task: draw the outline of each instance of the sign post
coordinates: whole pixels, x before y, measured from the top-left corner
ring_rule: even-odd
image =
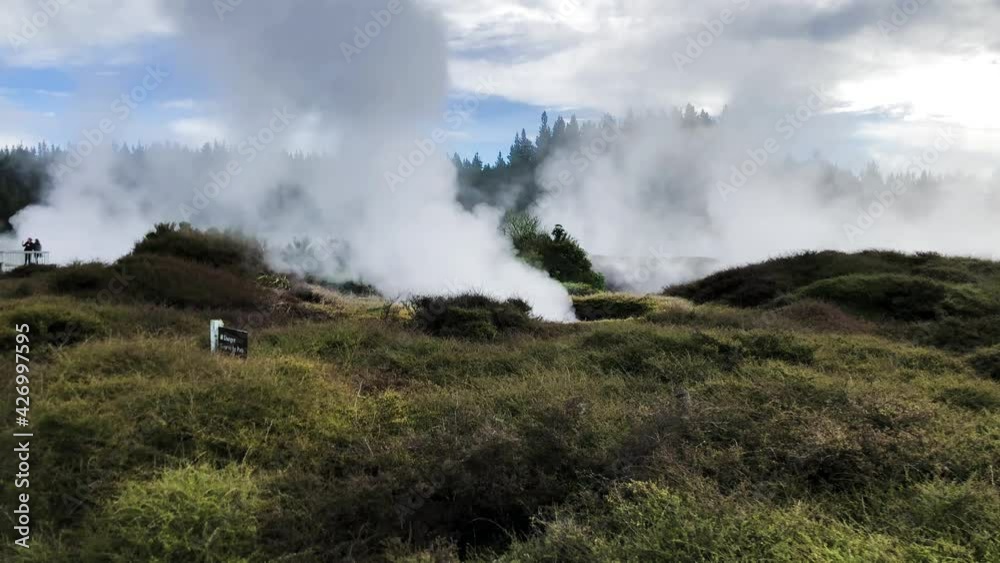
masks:
[[[248,332],[230,328],[226,328],[223,321],[219,320],[212,320],[210,323],[210,335],[211,351],[214,353],[221,353],[239,357],[244,359],[248,358],[249,338]]]
[[[248,356],[248,351],[249,337],[248,332],[224,327],[219,327],[217,350],[222,353],[231,355],[246,359]]]
[[[219,329],[224,326],[224,322],[221,320],[210,320],[210,346],[213,353],[217,351]]]

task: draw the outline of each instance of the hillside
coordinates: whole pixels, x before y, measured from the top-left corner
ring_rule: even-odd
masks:
[[[267,273],[253,242],[216,235],[160,235],[147,238],[118,263],[24,268],[0,278],[0,327],[6,355],[15,349],[15,324],[31,326],[32,549],[16,553],[21,561],[692,561],[725,560],[820,561],[1000,561],[1000,493],[996,476],[1000,445],[1000,264],[969,259],[881,252],[805,254],[738,268],[643,298],[607,293],[576,297],[577,314],[588,322],[560,326],[531,319],[518,301],[497,302],[482,296],[416,300],[407,306]],[[206,333],[212,317],[251,331],[250,356],[246,361],[210,355]],[[6,477],[0,486],[5,515],[16,491]],[[14,404],[12,374],[1,393],[4,406]],[[10,525],[3,527],[5,557],[13,553]],[[2,419],[7,435],[17,430],[9,413]]]

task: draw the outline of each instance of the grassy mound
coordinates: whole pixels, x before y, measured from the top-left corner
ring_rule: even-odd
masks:
[[[969,362],[976,372],[985,377],[1000,381],[1000,346],[993,347],[979,350],[969,358]]]
[[[121,492],[96,514],[87,525],[90,529],[82,550],[84,560],[122,562],[149,561],[245,561],[256,557],[257,514],[261,506],[259,489],[248,470],[233,465],[219,470],[205,465],[166,470],[150,481],[133,481],[125,484]]]
[[[291,320],[253,329],[248,360],[211,355],[206,347],[206,311],[154,306],[143,300],[93,300],[91,285],[58,297],[43,293],[54,271],[23,279],[0,279],[0,290],[31,282],[41,291],[28,298],[0,301],[0,323],[31,322],[31,429],[44,438],[32,447],[32,548],[28,553],[12,548],[12,527],[0,527],[0,559],[39,561],[537,561],[674,560],[863,561],[991,561],[1000,558],[998,492],[993,476],[1000,453],[1000,383],[996,380],[997,342],[963,353],[885,337],[884,332],[926,328],[924,338],[943,338],[948,322],[990,321],[961,310],[961,298],[991,296],[989,272],[969,268],[981,281],[961,285],[904,271],[869,274],[885,285],[897,277],[943,286],[932,320],[859,320],[836,304],[788,295],[766,308],[740,308],[657,297],[619,299],[652,301],[653,311],[634,318],[596,323],[550,324],[531,318],[525,304],[471,295],[419,299],[405,322],[388,322],[383,300],[342,296],[308,305],[330,316]],[[149,262],[233,275],[231,270],[154,254]],[[53,353],[44,353],[49,336],[59,339],[67,326],[79,326],[81,338]],[[113,269],[135,287],[166,291],[120,265]],[[0,480],[0,498],[14,498],[13,479]],[[0,386],[0,401],[13,405],[14,384]],[[10,416],[0,430],[16,432]]]
[[[0,275],[0,278],[11,279],[21,279],[52,271],[57,268],[55,265],[47,264],[31,264],[17,267]]]
[[[973,281],[995,283],[1000,280],[1000,263],[968,258],[953,258],[927,253],[911,255],[887,251],[868,251],[852,254],[831,251],[803,253],[786,257],[776,258],[761,263],[728,269],[694,282],[670,287],[665,290],[665,294],[687,298],[697,303],[715,302],[742,307],[753,307],[766,304],[780,297],[820,281],[843,276],[892,274],[917,276],[949,283],[969,283]]]
[[[266,295],[255,282],[228,271],[169,256],[145,255],[133,255],[120,260],[116,265],[123,282],[125,294],[144,301],[160,303],[168,306],[181,307],[228,309],[250,309],[258,306],[266,300]]]
[[[115,272],[105,264],[97,262],[90,263],[74,263],[54,270],[47,278],[52,291],[59,294],[95,294],[107,288],[115,277]]]
[[[106,327],[100,318],[91,313],[50,303],[20,303],[12,307],[7,307],[0,311],[2,322],[0,326],[0,338],[9,351],[14,349],[16,333],[15,326],[28,325],[30,341],[35,347],[50,345],[58,346],[71,345],[106,332]]]
[[[613,293],[600,293],[592,295],[577,297],[573,297],[573,305],[577,318],[582,321],[592,321],[612,319],[625,319],[643,316],[655,310],[655,304],[651,298]]]
[[[411,300],[410,305],[413,315],[413,323],[420,330],[431,335],[441,337],[467,338],[474,340],[491,340],[500,336],[526,332],[531,330],[538,324],[531,316],[531,308],[527,303],[519,299],[509,299],[503,302],[482,294],[463,294],[455,296],[419,297]]]
[[[134,246],[132,255],[152,255],[178,258],[218,268],[227,269],[244,275],[255,276],[267,269],[264,263],[264,249],[258,241],[232,233],[213,230],[201,231],[186,224],[177,225],[170,223],[159,224]]]
[[[998,310],[998,304],[975,289],[952,286],[925,278],[896,274],[859,275],[855,274],[815,282],[797,291],[793,296],[827,301],[866,315],[907,321],[934,320],[948,315],[967,316],[980,316]]]

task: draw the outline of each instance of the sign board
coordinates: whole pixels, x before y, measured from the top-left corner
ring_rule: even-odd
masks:
[[[248,351],[249,339],[248,332],[224,327],[219,327],[216,351],[246,359],[248,355]]]

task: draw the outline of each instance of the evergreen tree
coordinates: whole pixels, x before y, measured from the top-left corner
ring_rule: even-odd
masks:
[[[541,116],[541,123],[536,141],[537,152],[541,155],[547,154],[552,140],[553,133],[549,126],[547,112],[543,112]]]
[[[563,117],[560,115],[555,122],[552,131],[552,145],[555,147],[560,147],[565,140],[567,125]]]

